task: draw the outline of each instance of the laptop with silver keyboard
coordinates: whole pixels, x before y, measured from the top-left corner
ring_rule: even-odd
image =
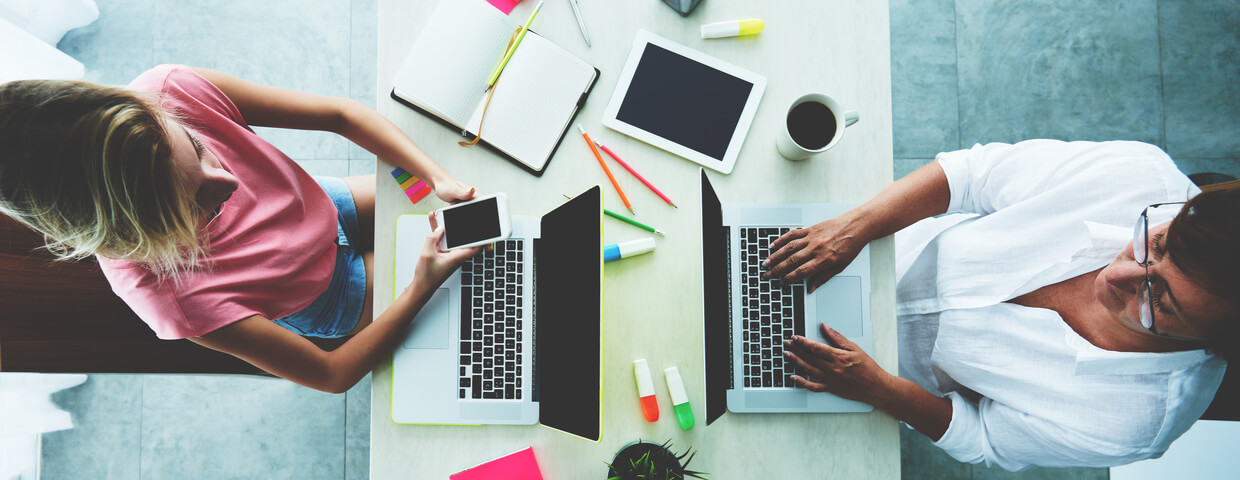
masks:
[[[763,278],[761,262],[771,254],[770,243],[788,231],[838,216],[854,206],[839,204],[723,205],[702,169],[703,285],[707,411],[708,425],[727,412],[750,413],[866,412],[874,407],[825,393],[815,393],[795,387],[789,378],[796,370],[783,357],[783,340],[798,334],[824,343],[818,325],[825,322],[865,350],[872,353],[873,335],[869,311],[870,273],[868,245],[850,265],[810,295],[804,282],[788,283]]]
[[[596,441],[601,435],[602,202],[600,188],[594,187],[542,217],[512,216],[512,236],[468,260],[438,288],[416,316],[405,339],[393,356],[393,419],[398,423],[437,424],[541,424]],[[426,215],[401,215],[396,224],[395,286],[398,296],[411,281],[417,260],[430,229]]]

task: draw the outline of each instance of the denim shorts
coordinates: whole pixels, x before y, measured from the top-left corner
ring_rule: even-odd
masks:
[[[307,307],[290,315],[274,320],[276,324],[303,336],[331,338],[343,337],[357,325],[363,310],[366,291],[366,273],[363,258],[352,246],[361,234],[356,206],[348,186],[340,178],[324,177],[313,177],[333,201],[338,211],[338,232],[336,261],[329,287]]]

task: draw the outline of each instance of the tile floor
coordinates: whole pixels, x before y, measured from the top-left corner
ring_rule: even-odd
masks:
[[[987,142],[1042,137],[1076,140],[1130,139],[1153,143],[1168,151],[1186,173],[1216,171],[1240,177],[1240,12],[1234,0],[1134,0],[1126,2],[1063,0],[988,1],[982,0],[891,0],[895,177],[901,177],[941,152]],[[238,478],[357,479],[368,478],[370,379],[343,395],[322,394],[279,380],[249,377],[93,375],[85,385],[57,394],[54,399],[73,414],[77,428],[43,437],[44,479],[148,479]],[[214,1],[100,0],[101,19],[69,34],[59,47],[86,64],[88,80],[121,85],[156,63],[182,63],[222,70],[250,80],[321,94],[354,98],[375,104],[376,0],[317,0],[312,7],[298,0]],[[955,462],[913,431],[901,438],[904,479],[1107,478],[1106,469],[1038,469],[1017,473]],[[373,173],[375,157],[339,138],[327,134],[258,130],[313,174],[342,176]]]

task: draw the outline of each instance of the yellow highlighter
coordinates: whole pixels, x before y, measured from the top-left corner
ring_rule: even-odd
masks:
[[[535,7],[526,24],[520,30],[512,44],[507,50],[499,65],[497,65],[496,69],[488,80],[485,91],[489,91],[497,81],[504,68],[521,42],[537,14],[543,5],[543,1],[540,1]]]
[[[764,22],[760,19],[744,19],[705,24],[701,26],[701,37],[705,39],[733,37],[737,36],[754,35],[764,30]]]

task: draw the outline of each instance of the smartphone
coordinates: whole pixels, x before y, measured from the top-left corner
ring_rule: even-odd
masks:
[[[442,226],[445,230],[440,246],[443,250],[484,245],[507,239],[512,231],[507,196],[501,192],[439,209],[434,213],[438,225]]]

